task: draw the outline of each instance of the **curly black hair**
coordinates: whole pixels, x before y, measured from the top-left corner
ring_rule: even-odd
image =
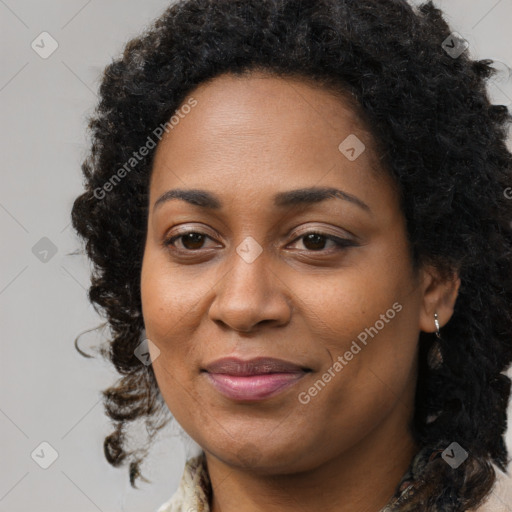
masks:
[[[242,75],[258,68],[276,76],[297,77],[345,92],[354,99],[377,144],[383,169],[396,180],[416,268],[425,263],[435,265],[446,277],[458,272],[461,282],[453,316],[444,328],[439,347],[443,363],[435,368],[427,360],[436,338],[432,333],[419,333],[420,359],[414,418],[410,428],[419,446],[443,449],[455,440],[471,455],[456,471],[443,461],[432,465],[419,492],[409,499],[406,510],[466,510],[479,504],[490,492],[496,477],[493,463],[506,472],[509,458],[504,440],[511,381],[504,373],[512,362],[512,199],[512,155],[505,145],[512,116],[504,105],[491,105],[485,85],[495,72],[491,60],[472,60],[466,50],[458,56],[446,50],[455,44],[443,13],[430,0],[415,8],[402,0],[183,0],[167,8],[142,34],[127,43],[122,55],[105,68],[99,92],[100,100],[88,122],[93,144],[82,166],[86,190],[73,201],[72,226],[86,242],[86,253],[94,265],[88,296],[96,311],[106,317],[112,334],[102,351],[123,377],[103,393],[106,413],[115,423],[115,431],[104,440],[105,458],[117,467],[130,455],[130,482],[134,488],[143,458],[125,448],[125,427],[134,420],[144,419],[150,439],[170,419],[151,365],[144,365],[134,353],[144,335],[140,290],[140,277],[148,214],[148,187],[155,150],[113,184],[112,177],[147,140],[148,136],[168,121],[195,87],[225,72]]]

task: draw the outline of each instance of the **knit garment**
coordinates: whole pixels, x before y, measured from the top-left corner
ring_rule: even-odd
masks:
[[[207,470],[204,452],[187,461],[179,487],[171,499],[162,505],[156,512],[210,512],[211,485]],[[398,485],[394,495],[385,507],[378,512],[407,512],[411,510],[407,505],[407,497],[413,493],[420,482],[420,476],[429,462],[440,456],[443,450],[434,450],[424,448],[417,453]],[[507,493],[508,497],[503,498],[493,491],[487,500],[477,509],[472,512],[512,512],[512,503],[510,499],[511,493]],[[509,486],[511,481],[497,472],[497,483]],[[443,509],[438,512],[445,512]],[[510,487],[506,488],[510,491]]]

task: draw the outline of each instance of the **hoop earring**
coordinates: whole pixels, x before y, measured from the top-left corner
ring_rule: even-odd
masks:
[[[434,312],[434,321],[436,328],[436,334],[437,339],[435,339],[429,351],[427,358],[428,364],[431,369],[439,369],[443,362],[443,358],[439,341],[437,341],[441,339],[440,332],[440,327],[437,312]]]
[[[441,338],[440,333],[440,327],[438,319],[438,315],[436,311],[434,314],[434,321],[436,328],[436,333],[435,333],[437,338],[439,339]]]

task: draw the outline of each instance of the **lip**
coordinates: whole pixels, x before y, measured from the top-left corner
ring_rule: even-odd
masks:
[[[225,374],[235,376],[249,376],[273,373],[295,373],[305,371],[310,371],[310,369],[288,361],[269,357],[261,357],[244,360],[234,357],[227,357],[215,361],[204,367],[205,371],[214,374]]]
[[[273,358],[263,357],[246,360],[231,357],[218,360],[206,366],[204,370],[209,381],[218,392],[231,399],[242,401],[258,401],[278,394],[293,385],[308,373],[310,369],[288,361]]]

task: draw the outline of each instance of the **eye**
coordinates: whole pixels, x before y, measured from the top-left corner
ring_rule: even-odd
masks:
[[[325,248],[326,242],[330,242],[334,245],[333,250],[340,250],[344,248],[356,245],[355,241],[316,231],[312,231],[301,235],[293,241],[303,240],[303,244],[306,248],[306,250],[317,252],[323,251]]]
[[[202,247],[204,242],[207,238],[212,239],[207,234],[200,232],[192,231],[188,231],[172,237],[165,240],[164,243],[165,246],[172,246],[179,250],[183,250],[191,252],[204,248]],[[174,245],[175,241],[181,239],[182,248],[177,247]]]

